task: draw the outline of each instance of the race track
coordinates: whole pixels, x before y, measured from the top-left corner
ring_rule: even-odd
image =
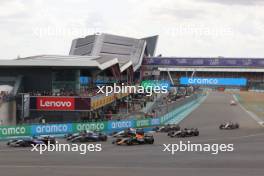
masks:
[[[181,127],[197,127],[200,131],[200,136],[196,137],[180,139],[181,138],[170,138],[165,134],[155,134],[155,145],[126,146],[116,146],[111,144],[111,139],[107,142],[103,143],[103,152],[92,152],[85,155],[81,155],[75,152],[52,152],[41,155],[36,152],[29,152],[30,149],[20,148],[10,148],[6,147],[4,142],[0,142],[0,175],[7,176],[15,175],[58,176],[95,176],[99,175],[116,176],[134,176],[142,175],[146,176],[161,175],[170,175],[189,176],[193,175],[200,176],[221,176],[225,175],[234,176],[264,176],[264,128],[259,125],[239,106],[230,106],[228,102],[232,99],[232,95],[221,93],[211,93],[201,106],[194,111],[180,123]],[[234,144],[234,152],[221,152],[217,155],[204,152],[177,152],[173,155],[167,152],[163,152],[163,144],[168,144],[179,143],[180,140],[185,141],[189,140],[193,143],[201,143]],[[218,129],[220,122],[229,121],[239,122],[241,128],[237,130],[228,130],[222,131]],[[65,142],[61,138],[59,142]]]

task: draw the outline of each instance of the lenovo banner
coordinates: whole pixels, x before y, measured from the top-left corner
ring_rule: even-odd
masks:
[[[53,111],[86,111],[91,109],[91,99],[88,97],[82,97],[84,98],[78,97],[70,97],[62,96],[64,97],[45,96],[38,96],[40,97],[31,96],[30,99],[30,109],[33,110]]]
[[[37,109],[42,110],[75,110],[75,99],[70,97],[37,97]]]

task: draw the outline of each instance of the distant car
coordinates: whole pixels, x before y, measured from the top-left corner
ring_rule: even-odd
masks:
[[[94,132],[87,132],[89,133],[84,133],[69,140],[69,141],[74,142],[94,142],[107,141],[107,137],[108,139],[107,135],[99,132],[100,133]]]
[[[152,144],[154,143],[154,139],[153,135],[149,133],[144,133],[146,134],[141,135],[143,134],[136,134],[133,136],[123,138],[119,138],[115,139],[112,143],[118,145],[131,145],[148,144]]]
[[[237,104],[236,101],[232,100],[229,102],[231,103],[229,104],[233,106]]]
[[[176,131],[172,131],[168,133],[168,136],[173,137],[179,137],[181,138],[186,137],[199,136],[199,130],[197,128],[193,128],[189,129],[186,128],[181,130]]]
[[[8,141],[7,144],[8,146],[13,147],[32,147],[32,145],[43,144],[47,145],[50,144],[55,144],[56,142],[55,138],[50,136],[43,136],[45,137],[39,136],[41,137],[33,137],[17,139]]]
[[[239,124],[237,123],[229,122],[224,123],[220,124],[219,128],[220,130],[225,129],[238,129],[239,128]]]
[[[153,128],[154,131],[159,132],[163,132],[167,133],[171,131],[176,131],[180,130],[180,126],[176,124],[171,124],[163,126]]]
[[[66,140],[70,141],[71,140],[82,135],[92,132],[93,131],[86,130],[84,130],[78,133],[69,134],[65,135]]]

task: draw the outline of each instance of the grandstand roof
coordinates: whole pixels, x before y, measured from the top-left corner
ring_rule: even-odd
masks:
[[[34,56],[30,57],[20,58],[12,60],[0,60],[0,67],[6,66],[13,67],[83,67],[81,68],[88,67],[96,67],[101,70],[103,70],[109,67],[118,63],[118,59],[114,58],[109,59],[98,56],[76,56],[48,55],[37,55],[39,56]]]
[[[71,55],[84,55],[97,56],[101,56],[105,58],[117,58],[121,72],[125,71],[131,65],[134,71],[138,69],[141,65],[144,55],[151,56],[155,55],[156,43],[157,45],[158,36],[147,37],[142,39],[139,39],[122,36],[115,35],[102,33],[102,34],[89,35],[83,38],[78,38],[72,41],[72,44],[70,52]]]
[[[120,72],[123,72],[131,66],[135,72],[141,65],[144,55],[153,56],[155,52],[158,36],[147,37],[142,39],[139,39],[102,33],[101,34],[90,35],[83,38],[78,38],[72,41],[72,47],[71,45],[70,55],[39,55],[11,60],[0,60],[0,67],[78,67],[83,68],[90,67],[97,68],[101,70],[108,68],[113,65],[118,64]]]

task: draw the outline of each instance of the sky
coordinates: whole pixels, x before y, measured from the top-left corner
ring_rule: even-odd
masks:
[[[49,54],[68,55],[70,50],[71,42],[74,38],[84,37],[96,33],[107,33],[138,38],[155,35],[159,35],[159,39],[155,55],[185,57],[215,57],[219,56],[228,57],[264,57],[264,0],[0,0],[0,59],[11,59],[36,55]]]

